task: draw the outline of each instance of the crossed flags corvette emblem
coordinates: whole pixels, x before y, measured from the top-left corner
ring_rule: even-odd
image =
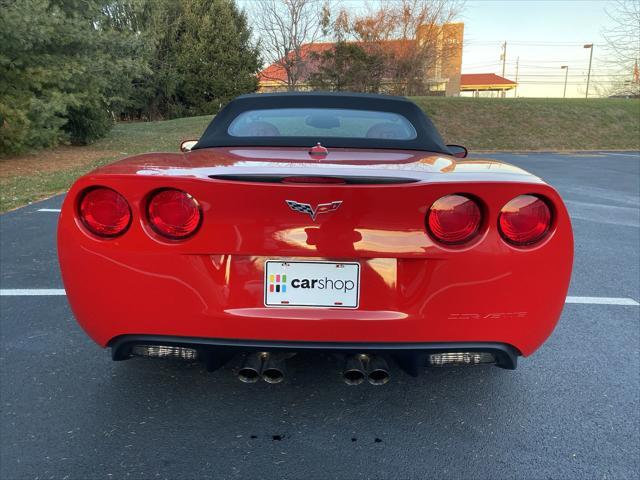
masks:
[[[338,209],[342,203],[342,201],[334,201],[327,203],[318,204],[315,208],[311,205],[306,203],[301,203],[291,200],[286,200],[287,205],[294,211],[307,214],[311,216],[311,217],[314,222],[318,214],[329,213],[334,211]]]

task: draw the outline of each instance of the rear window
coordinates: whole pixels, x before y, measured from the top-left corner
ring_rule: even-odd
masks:
[[[417,137],[416,130],[409,120],[400,114],[389,112],[349,109],[327,108],[276,108],[268,109],[249,110],[241,113],[233,120],[228,129],[228,135],[235,137],[325,137],[373,139],[412,140]]]

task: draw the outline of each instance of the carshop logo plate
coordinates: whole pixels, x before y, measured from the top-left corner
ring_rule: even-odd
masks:
[[[309,307],[358,308],[359,304],[360,280],[360,264],[356,262],[344,262],[268,260],[265,262],[264,303],[266,307]]]

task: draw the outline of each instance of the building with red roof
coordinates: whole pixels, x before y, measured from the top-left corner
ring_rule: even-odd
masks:
[[[460,82],[460,92],[472,92],[473,96],[479,96],[481,92],[497,92],[504,97],[507,91],[517,88],[517,83],[506,78],[497,75],[493,73],[476,73],[472,74],[462,74]]]
[[[284,68],[278,63],[273,63],[266,68],[259,72],[258,77],[260,87],[260,91],[277,91],[282,89],[286,89],[287,78],[287,74]],[[335,43],[324,42],[324,43],[305,44],[301,46],[301,50],[300,55],[304,62],[306,72],[303,75],[303,83],[307,80],[309,75],[314,72],[317,67],[316,63],[314,59],[313,53],[320,54],[334,47]],[[290,57],[294,54],[290,52]]]
[[[431,95],[454,96],[459,95],[461,70],[464,23],[451,23],[439,27],[438,48],[443,48],[442,44],[446,42],[449,54],[440,58],[427,72],[428,77],[425,82]],[[311,88],[309,82],[311,75],[318,70],[318,55],[334,47],[335,43],[328,42],[322,43],[306,44],[302,46],[300,54],[303,64],[303,68],[297,88],[301,90],[307,90]],[[259,86],[259,92],[265,92],[282,91],[287,89],[287,73],[280,63],[276,62],[268,66],[258,74]],[[392,56],[402,56],[404,52],[416,48],[416,40],[389,40],[375,44]],[[382,78],[382,90],[392,90],[391,80]]]

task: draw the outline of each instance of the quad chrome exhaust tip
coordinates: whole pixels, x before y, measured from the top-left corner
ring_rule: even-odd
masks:
[[[263,364],[261,376],[264,381],[271,384],[276,384],[280,383],[284,380],[285,372],[285,360],[283,357],[268,354]]]
[[[280,383],[284,380],[286,368],[285,367],[285,357],[280,355],[275,355],[268,352],[254,352],[246,356],[240,369],[237,374],[238,379],[244,383],[255,383],[262,379],[266,382],[272,384],[276,384]]]
[[[238,372],[237,376],[240,381],[244,383],[256,383],[261,377],[261,376],[265,359],[270,355],[266,352],[254,352],[246,356],[240,369]]]
[[[385,359],[381,357],[375,356],[371,356],[368,363],[367,373],[367,377],[370,384],[375,385],[383,385],[389,382],[390,378],[390,374],[389,367]]]
[[[366,364],[368,357],[362,353],[357,355],[351,355],[346,358],[342,376],[344,382],[348,385],[358,385],[364,382],[367,376],[366,373]]]
[[[237,373],[238,379],[244,383],[256,383],[261,379],[270,384],[277,384],[283,382],[286,372],[286,360],[292,355],[278,353],[274,354],[269,352],[254,352],[247,355]],[[359,385],[367,381],[372,385],[384,385],[390,381],[390,369],[385,359],[379,356],[364,354],[355,354],[346,357],[342,374],[343,381],[348,385]]]
[[[381,357],[364,354],[350,355],[345,359],[345,364],[342,375],[344,382],[348,385],[360,385],[366,380],[373,385],[383,385],[389,382],[390,378],[390,374],[389,367],[385,359]]]

